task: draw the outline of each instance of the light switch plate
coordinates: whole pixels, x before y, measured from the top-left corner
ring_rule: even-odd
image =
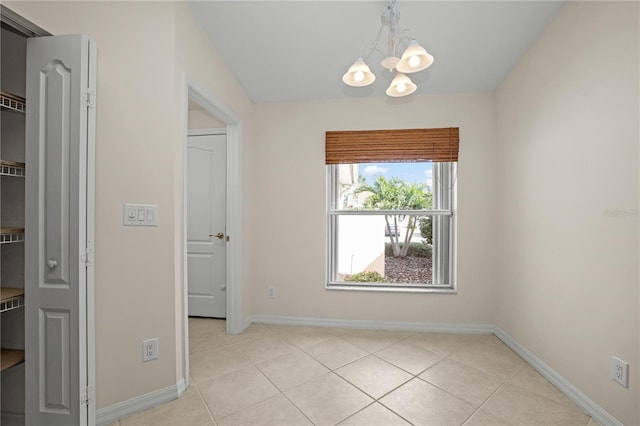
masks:
[[[126,226],[157,226],[158,212],[158,205],[134,204],[125,203],[123,213],[123,224]]]

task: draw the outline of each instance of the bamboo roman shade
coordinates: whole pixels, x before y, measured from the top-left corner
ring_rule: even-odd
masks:
[[[340,164],[382,162],[413,162],[422,161],[445,162],[457,162],[458,158],[459,138],[459,128],[411,129],[359,131],[326,131],[326,137],[325,150],[326,164]]]

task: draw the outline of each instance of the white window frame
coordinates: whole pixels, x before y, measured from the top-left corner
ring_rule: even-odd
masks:
[[[333,290],[347,290],[404,292],[456,293],[456,204],[457,162],[445,163],[433,162],[433,209],[427,210],[401,210],[403,215],[433,216],[433,252],[432,256],[433,278],[431,284],[408,284],[362,283],[356,284],[337,281],[338,237],[338,217],[349,215],[362,216],[369,215],[389,215],[398,214],[399,210],[382,210],[342,209],[339,203],[338,164],[327,165],[327,242],[326,289]],[[447,221],[440,219],[448,215],[451,219]]]

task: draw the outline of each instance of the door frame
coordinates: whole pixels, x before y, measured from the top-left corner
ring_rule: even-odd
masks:
[[[184,79],[183,118],[183,142],[182,151],[183,183],[182,190],[183,194],[182,251],[183,337],[183,368],[185,384],[189,386],[189,348],[188,313],[187,238],[187,216],[186,212],[187,204],[187,152],[189,131],[188,126],[188,99],[195,101],[214,117],[226,124],[226,143],[227,147],[226,162],[227,169],[226,204],[227,233],[231,240],[225,246],[227,274],[226,279],[226,303],[227,307],[226,330],[227,334],[240,334],[246,327],[242,318],[242,282],[242,158],[243,122],[233,111],[206,89],[185,75]]]

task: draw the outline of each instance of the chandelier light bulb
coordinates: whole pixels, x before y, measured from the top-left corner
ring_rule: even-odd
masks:
[[[360,56],[343,76],[343,82],[350,86],[357,87],[361,87],[369,85],[373,83],[376,79],[375,75],[371,72],[369,68]]]
[[[420,71],[425,69],[432,65],[434,59],[414,38],[402,55],[401,59],[396,66],[396,71],[403,73],[411,73]]]
[[[410,79],[406,74],[398,73],[391,83],[389,87],[386,91],[387,96],[396,97],[406,96],[411,94],[416,91],[417,87]]]

